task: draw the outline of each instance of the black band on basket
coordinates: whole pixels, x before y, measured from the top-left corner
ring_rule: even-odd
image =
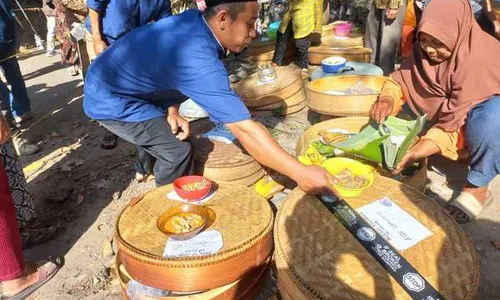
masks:
[[[343,225],[369,253],[370,253],[413,299],[417,300],[443,300],[445,299],[416,269],[393,247],[380,235],[376,233],[372,226],[357,213],[345,200],[339,199],[335,196],[330,194],[321,196],[321,201],[326,207]]]

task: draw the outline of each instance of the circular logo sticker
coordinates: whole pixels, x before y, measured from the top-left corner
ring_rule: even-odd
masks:
[[[425,282],[423,278],[419,275],[415,273],[409,272],[410,273],[406,273],[403,277],[403,282],[406,287],[410,290],[416,292],[420,292],[424,290],[425,288]]]
[[[357,232],[357,236],[362,240],[368,242],[374,241],[376,237],[376,233],[371,228],[365,227],[360,227]]]

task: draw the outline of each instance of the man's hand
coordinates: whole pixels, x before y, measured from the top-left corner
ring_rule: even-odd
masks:
[[[306,193],[316,195],[320,195],[326,192],[332,193],[339,198],[341,197],[336,190],[332,186],[333,179],[331,175],[324,169],[318,166],[304,166],[304,168],[298,172],[294,178],[300,188]]]
[[[170,107],[168,111],[167,121],[171,127],[172,133],[180,140],[184,140],[188,137],[190,133],[189,122],[178,114],[178,112],[177,107]]]
[[[96,38],[94,36],[93,40],[93,44],[94,50],[96,55],[100,55],[103,51],[104,52],[107,47],[107,45],[100,37]]]
[[[398,174],[405,169],[405,168],[422,159],[441,152],[439,147],[433,142],[429,140],[420,140],[417,144],[407,151],[405,155],[392,173],[394,174]]]
[[[395,9],[386,9],[386,19],[391,20],[397,19],[396,18],[398,14],[398,10],[397,8]]]
[[[6,142],[10,139],[11,135],[10,133],[10,129],[9,125],[7,121],[3,116],[4,115],[0,114],[0,145],[4,144]]]
[[[379,125],[380,124],[386,120],[384,119],[392,113],[394,105],[394,101],[391,97],[385,96],[382,97],[379,97],[379,98],[373,105],[370,112],[372,119],[376,121]]]

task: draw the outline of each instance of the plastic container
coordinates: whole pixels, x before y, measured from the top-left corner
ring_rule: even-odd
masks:
[[[349,37],[351,33],[353,28],[353,24],[348,22],[349,23],[344,23],[336,25],[335,28],[335,35],[341,37]]]
[[[339,157],[326,160],[322,165],[329,173],[333,175],[337,174],[343,170],[347,169],[355,175],[365,176],[369,182],[361,188],[357,189],[353,189],[342,187],[338,185],[333,185],[340,195],[347,198],[351,197],[355,197],[359,195],[373,184],[374,180],[374,171],[372,167],[364,164],[352,159]]]
[[[267,35],[270,40],[275,40],[277,36],[277,32],[280,26],[281,21],[277,21],[270,24],[267,31]]]
[[[212,181],[202,176],[196,176],[187,176],[181,177],[175,180],[173,184],[175,190],[179,197],[188,201],[193,202],[197,201],[203,198],[208,195],[211,190],[212,185]],[[190,191],[183,189],[183,185],[201,182],[206,181],[206,186],[200,189]]]
[[[344,57],[340,56],[332,56],[326,58],[322,60],[321,65],[324,72],[329,73],[336,73],[340,70],[346,67],[347,60]]]

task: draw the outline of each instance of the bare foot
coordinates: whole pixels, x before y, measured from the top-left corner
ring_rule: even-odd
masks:
[[[40,273],[36,266],[29,264],[26,268],[21,277],[8,281],[2,282],[3,288],[3,292],[5,296],[9,297],[17,294],[34,284],[39,280]]]

